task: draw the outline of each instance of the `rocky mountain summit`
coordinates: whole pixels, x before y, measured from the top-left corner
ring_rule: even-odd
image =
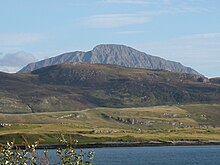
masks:
[[[162,58],[150,55],[132,48],[124,45],[108,44],[103,44],[97,46],[93,48],[93,50],[86,52],[80,51],[65,53],[58,56],[43,60],[33,63],[31,63],[26,66],[19,71],[21,73],[30,72],[37,69],[48,66],[65,63],[68,62],[77,62],[95,64],[110,64],[119,65],[127,67],[140,68],[159,70],[165,70],[180,73],[188,73],[195,74],[199,75],[199,73],[191,68],[189,67],[184,66],[180,63],[172,61],[166,60]]]

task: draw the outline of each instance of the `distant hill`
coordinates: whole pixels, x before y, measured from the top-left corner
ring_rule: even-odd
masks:
[[[209,80],[196,74],[177,73],[161,70],[149,70],[137,68],[132,68],[113,65],[93,64],[71,63],[62,64],[45,67],[34,71],[30,73],[23,73],[9,74],[0,72],[0,112],[7,113],[19,113],[42,112],[59,111],[80,110],[92,107],[136,107],[165,104],[192,103],[212,103],[219,102],[220,98],[220,84],[205,83]]]
[[[23,68],[19,71],[21,73],[30,72],[37,69],[44,67],[63,63],[68,62],[78,62],[94,64],[98,63],[103,64],[112,64],[124,66],[128,67],[141,68],[149,69],[164,70],[181,73],[186,73],[199,74],[199,73],[191,68],[183,66],[183,65],[177,62],[169,61],[162,58],[150,55],[143,52],[141,52],[130,47],[122,45],[109,44],[103,45],[105,44],[101,45],[96,46],[93,50],[87,52],[79,51],[61,54],[61,55],[47,59],[37,62],[29,64]]]
[[[220,84],[220,77],[216,77],[218,78],[212,78],[211,77],[210,82],[218,84]]]

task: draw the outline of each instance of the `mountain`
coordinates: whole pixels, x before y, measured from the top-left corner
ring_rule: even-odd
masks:
[[[58,56],[47,59],[37,62],[29,64],[20,70],[19,73],[31,72],[32,71],[43,67],[48,66],[59,64],[67,62],[78,62],[94,64],[98,63],[103,64],[112,64],[124,66],[128,67],[141,68],[149,69],[164,70],[181,73],[191,73],[196,74],[200,74],[191,68],[187,67],[186,67],[181,64],[177,62],[169,61],[159,57],[149,55],[143,52],[141,52],[130,47],[122,45],[108,44],[104,45],[103,43],[103,45],[99,45],[94,48],[90,51],[86,52],[79,51],[75,52],[65,53]]]
[[[9,74],[0,72],[0,112],[5,113],[20,113],[43,112],[59,111],[80,110],[93,107],[136,107],[165,104],[192,103],[215,103],[220,101],[220,85],[209,83],[207,79],[198,75],[183,73],[176,73],[163,70],[149,70],[138,68],[133,68],[114,65],[74,63],[64,63],[38,69],[29,73],[23,73]]]

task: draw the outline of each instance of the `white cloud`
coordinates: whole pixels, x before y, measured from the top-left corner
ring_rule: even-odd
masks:
[[[4,55],[1,59],[0,57],[0,71],[9,72],[14,72],[18,71],[22,67],[28,64],[29,63],[36,61],[35,57],[32,54],[24,52],[18,52],[9,54]]]
[[[173,14],[184,13],[197,13],[208,12],[208,9],[204,8],[198,1],[188,0],[103,0],[99,2],[103,2],[107,4],[107,5],[111,4],[116,5],[121,4],[125,4],[129,5],[138,4],[142,5],[142,9],[141,13],[140,10],[135,13],[129,13],[121,14],[123,13],[114,14],[110,13],[106,14],[93,15],[88,17],[81,21],[80,25],[83,25],[88,28],[114,28],[128,26],[128,25],[143,24],[148,22],[155,18],[165,14],[169,15]]]
[[[0,72],[13,73],[17,72],[20,68],[21,67],[16,67],[4,66],[0,66]]]
[[[110,28],[121,27],[129,25],[138,24],[142,24],[148,22],[150,19],[146,13],[136,13],[134,14],[107,14],[97,15],[91,16],[84,20],[82,24],[86,26],[86,27],[95,28]]]
[[[33,43],[39,42],[45,39],[46,38],[45,35],[36,33],[0,33],[0,44],[1,48],[3,46],[17,46]]]
[[[119,31],[121,32],[116,32],[116,34],[123,35],[131,35],[143,33],[146,31]]]
[[[144,4],[148,1],[144,0],[105,0],[105,2],[110,3],[124,4]]]
[[[111,4],[128,4],[132,5],[136,4],[137,5],[141,5],[147,9],[150,10],[152,10],[156,9],[160,11],[155,11],[158,12],[165,11],[169,12],[168,11],[173,13],[174,12],[205,12],[209,11],[205,8],[200,6],[205,1],[203,0],[103,0],[102,2],[108,3]]]
[[[202,34],[197,34],[186,36],[181,37],[181,39],[184,39],[182,40],[187,39],[191,39],[195,40],[195,39],[199,40],[203,39],[202,40],[212,39],[216,39],[214,38],[220,39],[220,33],[204,33]]]

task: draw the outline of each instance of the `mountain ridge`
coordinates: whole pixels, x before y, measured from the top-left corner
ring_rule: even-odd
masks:
[[[155,69],[162,70],[166,70],[174,72],[183,73],[190,73],[200,75],[202,75],[196,71],[192,68],[183,66],[181,63],[167,60],[164,59],[156,56],[153,56],[124,45],[108,44],[101,44],[96,46],[90,51],[85,52],[83,51],[78,51],[65,53],[58,56],[53,57],[43,60],[29,64],[17,72],[19,73],[23,73],[30,72],[37,69],[47,66],[59,64],[67,62],[78,62],[95,64],[99,63],[104,64],[112,64],[135,68]]]

